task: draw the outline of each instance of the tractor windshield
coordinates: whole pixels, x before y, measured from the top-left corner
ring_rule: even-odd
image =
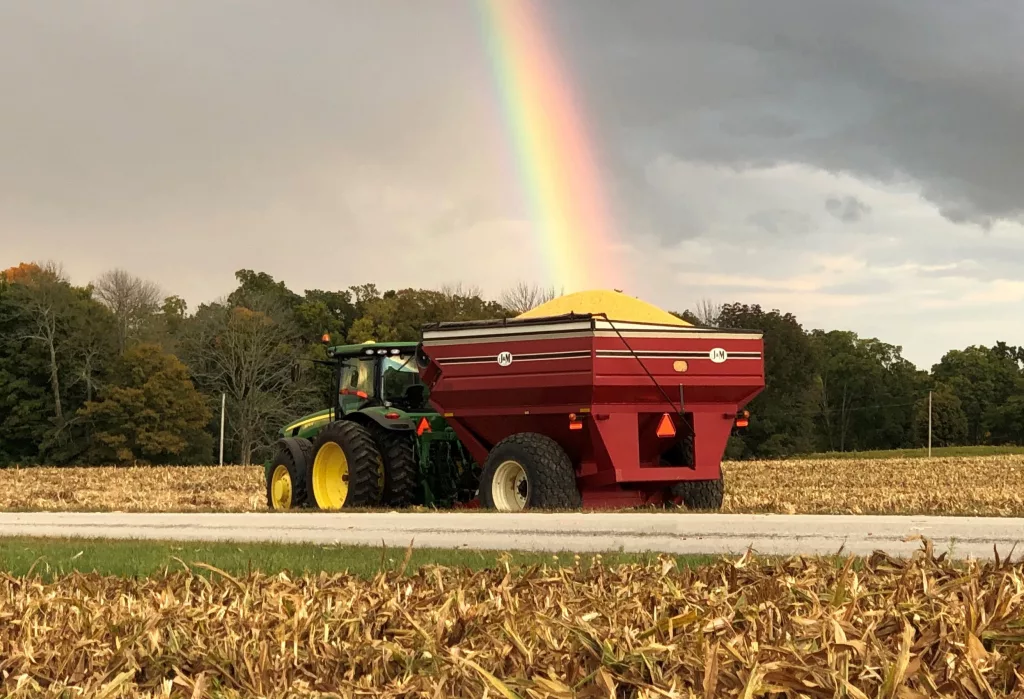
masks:
[[[381,357],[382,397],[386,403],[391,403],[409,410],[415,410],[421,408],[424,402],[424,389],[416,363],[414,354]]]
[[[353,358],[343,361],[339,390],[343,413],[359,409],[364,403],[374,395],[374,359]]]

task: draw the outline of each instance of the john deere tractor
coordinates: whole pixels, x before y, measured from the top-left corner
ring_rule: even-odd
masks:
[[[416,362],[417,343],[369,343],[328,348],[328,364],[333,367],[333,406],[301,418],[282,428],[276,458],[265,465],[268,507],[277,510],[308,508],[331,510],[374,507],[445,506],[472,498],[479,471],[443,418],[428,405],[428,388],[421,382]]]

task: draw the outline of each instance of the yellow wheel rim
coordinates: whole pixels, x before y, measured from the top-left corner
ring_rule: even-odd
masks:
[[[313,494],[319,508],[329,510],[337,510],[343,507],[347,498],[349,485],[349,468],[346,455],[340,446],[334,442],[326,442],[321,446],[316,455],[312,468]]]
[[[272,505],[275,510],[285,510],[291,508],[292,496],[292,487],[291,478],[286,466],[282,464],[278,464],[273,471],[271,481],[271,489]]]

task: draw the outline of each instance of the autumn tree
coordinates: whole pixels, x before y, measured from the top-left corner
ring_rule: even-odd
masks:
[[[293,380],[292,369],[304,355],[304,347],[299,333],[291,317],[273,300],[253,296],[247,301],[251,307],[214,304],[200,307],[184,333],[181,342],[182,353],[199,387],[214,400],[226,395],[229,413],[228,430],[237,460],[242,464],[251,464],[255,454],[270,445],[278,428],[310,406],[311,399],[315,399],[315,387]]]
[[[97,400],[88,402],[79,410],[79,417],[89,429],[90,437],[84,460],[94,464],[190,464],[209,463],[212,458],[213,438],[205,429],[212,415],[202,396],[195,388],[183,363],[156,345],[140,344],[129,349],[121,360],[110,385],[102,390]]]
[[[423,326],[431,322],[487,319],[503,317],[506,313],[500,304],[485,300],[477,295],[452,294],[439,291],[408,288],[396,291],[387,291],[381,297],[367,301],[362,315],[353,325],[348,335],[349,343],[361,343],[369,340],[380,341],[419,341]]]
[[[113,313],[117,327],[117,347],[119,354],[124,354],[132,341],[136,340],[145,326],[161,308],[161,293],[159,287],[153,283],[132,275],[121,269],[115,269],[100,276],[92,285],[94,297]]]
[[[61,358],[69,345],[69,326],[71,321],[74,291],[60,268],[52,263],[18,276],[11,286],[11,293],[21,321],[18,325],[19,338],[35,343],[46,354],[54,420],[58,430],[63,428],[65,422],[61,383]]]
[[[502,291],[498,298],[498,303],[513,315],[519,315],[539,306],[559,296],[553,286],[545,288],[538,285],[521,281]]]

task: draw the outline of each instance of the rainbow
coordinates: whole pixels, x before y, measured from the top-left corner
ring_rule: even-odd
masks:
[[[621,285],[622,263],[616,259],[618,242],[614,236],[598,167],[588,134],[564,70],[531,0],[477,0],[481,13],[485,41],[503,107],[503,116],[514,148],[520,178],[530,201],[538,250],[545,260],[548,283],[567,292]]]

